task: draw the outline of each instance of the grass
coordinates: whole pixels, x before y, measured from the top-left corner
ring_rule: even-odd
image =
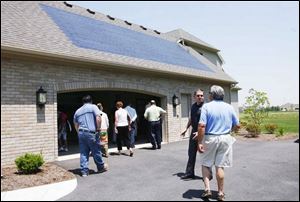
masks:
[[[299,133],[299,112],[269,112],[269,116],[265,120],[263,123],[263,125],[268,124],[274,124],[278,125],[278,128],[275,133],[278,133],[278,129],[283,127],[284,133]],[[244,118],[244,114],[242,112],[240,115],[240,120],[242,121],[246,121],[242,118]],[[264,134],[266,131],[263,126],[262,131]]]

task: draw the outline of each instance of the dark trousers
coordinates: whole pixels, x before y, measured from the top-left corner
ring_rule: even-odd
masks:
[[[153,147],[157,147],[160,148],[161,146],[162,139],[161,134],[161,122],[159,121],[151,121],[153,122],[149,122],[150,136],[150,141]]]
[[[197,148],[198,144],[197,139],[195,140],[191,139],[196,135],[192,134],[197,131],[192,130],[189,141],[188,156],[188,160],[186,168],[186,174],[190,175],[194,175],[195,174],[194,172],[196,159],[197,153]]]
[[[118,132],[117,137],[117,144],[118,150],[122,150],[122,142],[124,143],[128,150],[130,147],[129,131],[128,126],[124,126],[122,127],[117,127]]]

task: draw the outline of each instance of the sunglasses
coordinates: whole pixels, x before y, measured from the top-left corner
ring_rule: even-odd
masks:
[[[198,97],[203,97],[205,95],[195,95]]]

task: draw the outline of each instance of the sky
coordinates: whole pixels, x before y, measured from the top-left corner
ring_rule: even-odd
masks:
[[[237,2],[225,2],[219,1],[215,2],[195,1],[133,1],[68,1],[73,4],[140,25],[165,33],[180,28],[213,46],[220,50],[220,53],[225,62],[223,66],[225,72],[238,82],[238,86],[243,89],[239,91],[239,105],[242,106],[245,102],[245,97],[249,95],[249,89],[253,88],[258,91],[266,92],[271,105],[276,106],[288,103],[299,104],[299,1]]]

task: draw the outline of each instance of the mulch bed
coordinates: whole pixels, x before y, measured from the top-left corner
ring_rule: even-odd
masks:
[[[3,177],[1,177],[1,192],[4,191],[9,191],[24,188],[48,184],[64,181],[74,179],[75,175],[72,173],[54,164],[50,163],[45,163],[41,168],[39,172],[35,174],[20,174],[15,166],[1,168],[1,175],[3,175]]]

